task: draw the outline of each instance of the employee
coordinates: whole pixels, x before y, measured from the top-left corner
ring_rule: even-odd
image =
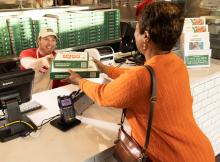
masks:
[[[164,1],[160,1],[149,4],[144,8],[136,26],[135,35],[136,44],[138,49],[145,57],[145,65],[150,65],[155,71],[157,90],[156,88],[157,100],[155,106],[155,110],[153,118],[149,145],[147,153],[152,161],[157,162],[215,162],[213,149],[208,139],[199,128],[193,116],[192,105],[193,100],[191,95],[189,78],[186,66],[181,58],[180,58],[171,51],[178,39],[182,31],[184,20],[182,13],[174,3]],[[95,61],[100,70],[105,73],[114,80],[106,84],[100,84],[89,81],[80,77],[77,73],[70,71],[71,75],[63,80],[78,85],[91,98],[100,105],[118,108],[127,108],[126,117],[131,127],[133,138],[142,146],[144,145],[146,126],[149,110],[149,103],[151,92],[150,87],[150,75],[144,66],[138,66],[127,69],[106,66],[96,60]]]
[[[48,7],[53,6],[54,0],[36,0],[34,1],[35,5],[36,8],[44,7]]]
[[[27,69],[30,68],[34,69],[35,73],[34,83],[33,86],[32,93],[40,92],[42,91],[51,89],[53,81],[51,80],[50,79],[50,66],[51,62],[55,55],[56,42],[57,36],[56,38],[56,34],[52,29],[48,28],[45,28],[40,31],[37,42],[38,46],[38,48],[32,48],[24,50],[20,53],[20,58],[21,70]]]

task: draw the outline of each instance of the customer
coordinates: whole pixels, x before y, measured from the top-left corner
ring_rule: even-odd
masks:
[[[141,13],[145,6],[146,5],[150,4],[151,3],[157,1],[155,0],[143,0],[142,2],[137,5],[136,10],[136,17],[140,16]]]
[[[35,74],[34,83],[32,91],[32,93],[41,92],[39,91],[47,90],[52,88],[52,80],[50,80],[50,64],[52,59],[54,58],[56,45],[56,34],[53,30],[49,28],[45,28],[40,31],[37,42],[38,46],[38,48],[33,48],[27,49],[21,52],[20,56],[21,70],[31,68],[35,70]]]
[[[179,9],[174,3],[168,2],[155,2],[146,6],[141,15],[136,26],[135,36],[137,48],[145,56],[146,60],[145,65],[151,65],[155,71],[157,90],[156,88],[157,98],[153,120],[150,141],[147,153],[152,161],[157,162],[213,162],[215,161],[212,147],[207,137],[202,132],[198,126],[193,116],[192,107],[192,98],[190,90],[190,85],[188,73],[183,61],[171,51],[182,31],[184,19]],[[131,127],[133,137],[142,147],[145,139],[146,126],[149,110],[149,102],[151,93],[150,86],[151,85],[149,71],[143,66],[139,66],[127,69],[106,66],[96,60],[95,61],[100,70],[105,73],[114,80],[107,84],[98,84],[81,78],[77,73],[70,71],[71,75],[63,80],[78,85],[90,97],[100,105],[118,108],[127,108],[126,117]]]

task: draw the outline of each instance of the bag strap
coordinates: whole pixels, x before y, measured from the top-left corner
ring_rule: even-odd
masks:
[[[149,144],[151,128],[153,116],[154,111],[154,107],[156,100],[156,85],[155,74],[153,68],[149,65],[144,66],[147,68],[150,74],[151,82],[151,92],[150,105],[150,109],[148,119],[148,125],[147,125],[145,141],[144,146],[144,151],[146,150]],[[125,119],[126,113],[126,109],[123,109],[121,117],[120,127],[123,128],[123,124]]]
[[[156,100],[156,83],[155,74],[153,68],[149,65],[144,66],[147,68],[150,73],[151,81],[151,92],[150,105],[150,109],[148,121],[148,124],[146,132],[145,142],[144,146],[144,150],[146,150],[149,144],[151,130],[153,115],[154,111],[154,107]]]

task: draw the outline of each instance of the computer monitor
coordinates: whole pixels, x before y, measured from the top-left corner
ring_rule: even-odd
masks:
[[[26,69],[28,70],[10,72],[1,74],[0,79],[0,110],[4,111],[5,116],[5,120],[4,121],[0,121],[0,141],[4,142],[19,136],[23,136],[28,132],[30,131],[30,128],[36,128],[36,127],[25,115],[21,114],[20,110],[19,105],[30,100],[31,99],[32,83],[34,76],[35,72],[31,69]]]

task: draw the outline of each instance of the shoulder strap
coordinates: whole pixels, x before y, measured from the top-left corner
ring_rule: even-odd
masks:
[[[122,111],[120,125],[120,127],[123,127],[124,120],[125,120],[126,113],[126,109],[125,107]]]
[[[154,105],[156,101],[156,85],[155,74],[153,68],[149,65],[144,66],[147,68],[150,74],[151,82],[151,92],[150,105],[150,109],[148,118],[148,122],[146,132],[146,134],[144,146],[144,151],[146,150],[149,144],[151,128],[153,116],[154,110]],[[120,126],[123,127],[123,125],[126,113],[126,109],[123,109],[121,117]]]
[[[156,85],[155,74],[153,68],[149,65],[144,66],[147,68],[150,74],[151,80],[151,93],[150,104],[150,108],[148,120],[148,124],[146,132],[145,142],[144,146],[144,150],[146,150],[149,144],[150,136],[152,122],[154,110],[154,105],[156,101]]]

